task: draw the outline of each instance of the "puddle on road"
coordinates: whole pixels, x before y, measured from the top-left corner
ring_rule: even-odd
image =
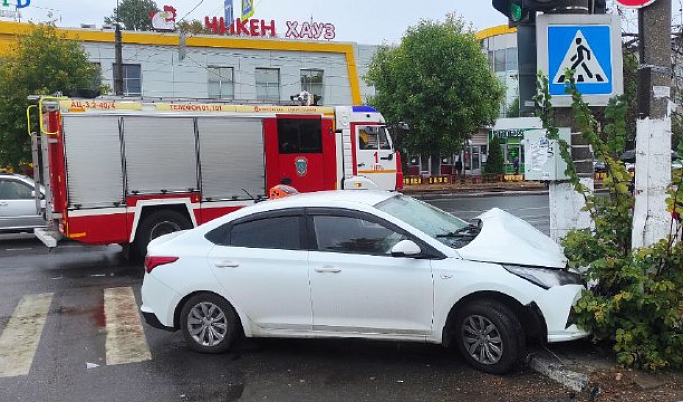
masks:
[[[104,311],[104,303],[99,303],[95,306],[63,306],[58,310],[58,314],[71,317],[81,317],[86,316],[91,318],[96,324],[98,328],[104,327],[106,325],[106,321]]]

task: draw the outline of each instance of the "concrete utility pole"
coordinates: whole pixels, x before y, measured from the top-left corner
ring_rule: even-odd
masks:
[[[666,189],[671,181],[671,121],[669,107],[672,76],[671,71],[671,0],[657,0],[651,5],[639,10],[640,57],[639,76],[639,119],[637,123],[636,146],[635,199],[632,245],[634,248],[650,245],[669,235],[671,217],[666,210]]]
[[[550,229],[551,238],[559,242],[570,230],[591,228],[592,224],[590,213],[582,210],[585,206],[585,200],[582,194],[575,191],[572,184],[564,182],[550,182],[549,187]],[[594,170],[593,161],[594,157],[589,145],[584,140],[578,130],[572,109],[567,107],[561,108],[554,109],[555,117],[555,123],[557,127],[567,127],[571,129],[571,151],[576,170],[582,184],[591,190],[594,190]],[[563,7],[554,11],[555,14],[590,14],[595,7],[595,2],[591,0],[576,0],[574,1],[567,1]]]

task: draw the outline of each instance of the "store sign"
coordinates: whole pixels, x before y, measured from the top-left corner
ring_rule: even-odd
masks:
[[[271,20],[269,23],[264,20],[250,19],[252,20],[244,20],[238,19],[234,20],[232,24],[226,25],[224,17],[214,17],[210,20],[208,16],[205,19],[205,27],[211,30],[213,34],[220,35],[250,36],[253,37],[277,37],[276,30],[275,21]]]
[[[16,19],[14,20],[21,18],[21,13],[17,10],[0,10],[0,18],[5,18]]]
[[[617,4],[625,8],[636,9],[645,7],[650,5],[656,1],[654,0],[616,0]]]
[[[205,19],[205,27],[211,30],[213,34],[220,35],[246,36],[255,37],[277,37],[276,26],[275,19],[268,22],[264,20],[250,19],[245,20],[237,19],[230,24],[226,24],[225,17],[215,17],[209,18],[208,15]],[[291,39],[311,39],[316,40],[320,39],[331,40],[336,37],[335,25],[328,23],[288,21],[286,23],[287,29],[285,37]]]
[[[31,0],[17,0],[13,1],[9,0],[0,0],[0,4],[2,4],[2,6],[7,7],[16,6],[16,9],[21,9],[29,6],[31,2]]]
[[[164,6],[162,11],[152,12],[150,15],[152,19],[152,26],[154,30],[161,31],[175,31],[176,15],[176,9],[171,6]]]
[[[305,22],[299,26],[299,21],[287,21],[287,30],[286,37],[293,39],[320,39],[321,37],[327,40],[331,40],[335,38],[336,34],[334,25],[329,23]]]
[[[509,130],[493,130],[491,134],[492,134],[491,139],[495,137],[502,138],[516,138],[523,137],[526,130],[527,129],[511,129]]]

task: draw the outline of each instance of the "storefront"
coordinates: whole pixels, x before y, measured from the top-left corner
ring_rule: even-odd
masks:
[[[531,117],[526,117],[522,118],[502,118],[497,120],[495,125],[489,134],[489,143],[495,138],[499,139],[500,144],[503,156],[504,170],[505,175],[510,176],[518,176],[512,179],[521,180],[524,171],[525,157],[522,142],[526,131],[542,128],[542,123],[539,118]]]

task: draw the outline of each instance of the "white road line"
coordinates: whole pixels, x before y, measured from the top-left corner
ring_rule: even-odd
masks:
[[[33,295],[26,295],[22,297],[7,325],[0,336],[0,377],[7,377],[25,375],[29,374],[32,362],[40,340],[53,295],[52,293]]]
[[[138,311],[136,300],[132,288],[127,287],[104,289],[104,303],[106,322],[106,365],[114,365],[146,361],[151,359],[151,354],[148,347]]]
[[[6,251],[20,251],[33,250],[33,248],[31,247],[27,248],[8,248],[4,250]]]

